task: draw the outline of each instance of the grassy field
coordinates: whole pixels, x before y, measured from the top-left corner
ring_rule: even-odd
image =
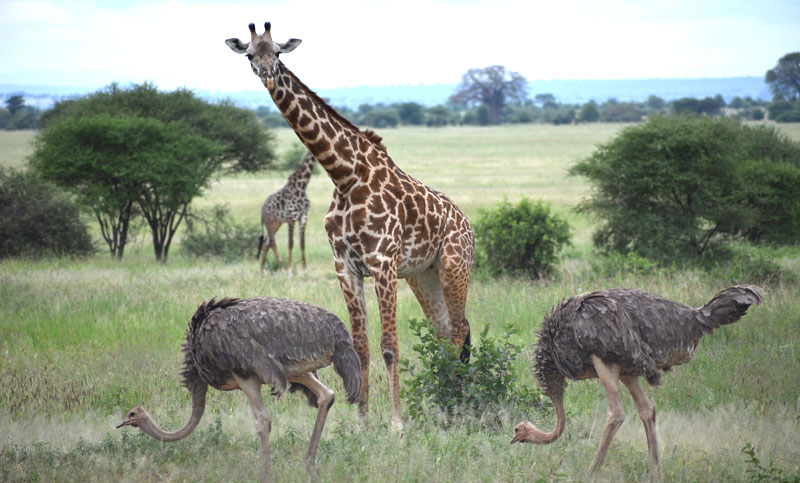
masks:
[[[195,434],[178,443],[162,444],[133,429],[114,429],[130,407],[143,403],[163,428],[178,428],[189,416],[190,401],[179,383],[180,349],[187,323],[199,303],[211,297],[269,295],[305,301],[328,308],[346,321],[347,313],[333,269],[322,223],[333,186],[323,173],[317,173],[307,189],[312,203],[307,232],[308,268],[260,273],[255,257],[231,263],[188,258],[176,245],[166,266],[157,265],[145,233],[141,233],[120,262],[111,262],[103,252],[88,260],[7,260],[0,262],[0,480],[5,481],[198,481],[244,481],[258,479],[257,441],[248,404],[242,392],[211,391],[204,418]],[[577,126],[526,125],[491,128],[398,129],[380,131],[390,154],[405,171],[451,196],[473,220],[500,200],[545,199],[572,224],[574,245],[564,254],[559,278],[547,282],[473,279],[467,310],[475,334],[488,325],[490,336],[500,336],[502,322],[513,322],[518,329],[515,340],[527,348],[517,363],[522,385],[532,385],[527,356],[542,318],[560,298],[589,290],[623,286],[654,292],[696,307],[730,284],[752,282],[733,271],[720,270],[714,274],[676,269],[639,273],[599,270],[589,242],[595,221],[570,211],[590,190],[583,179],[566,177],[566,168],[620,131],[622,125],[598,124]],[[740,322],[703,339],[692,362],[668,374],[661,389],[645,388],[656,404],[665,480],[671,481],[739,481],[757,478],[742,448],[752,443],[766,474],[790,476],[800,473],[800,286],[775,281],[765,285],[766,299]],[[331,410],[317,457],[316,481],[539,481],[583,479],[605,426],[605,394],[596,381],[570,383],[566,391],[567,427],[561,439],[549,446],[509,445],[513,425],[520,415],[549,430],[554,424],[553,414],[532,409],[522,416],[511,410],[487,416],[488,424],[459,422],[448,428],[406,419],[403,435],[390,434],[387,374],[378,349],[380,327],[372,283],[366,283],[372,353],[370,416],[363,422],[341,396]],[[267,406],[273,419],[271,440],[274,478],[278,481],[308,481],[302,462],[315,414],[298,395],[287,395],[276,401],[267,396]],[[262,201],[285,183],[286,171],[255,175],[238,175],[217,180],[197,205],[226,204],[237,219],[258,222]],[[628,395],[623,396],[627,417],[608,454],[600,480],[633,481],[649,479],[644,431]],[[414,358],[407,321],[423,314],[407,286],[401,283],[397,313],[402,357]],[[0,166],[23,167],[33,134],[0,132]],[[773,251],[774,259],[791,270],[800,268],[800,246]],[[279,151],[287,150],[296,139],[290,130],[278,130]],[[343,394],[332,368],[319,372],[324,382]],[[800,125],[779,126],[795,139],[800,139]],[[277,233],[281,256],[286,254],[286,228]]]

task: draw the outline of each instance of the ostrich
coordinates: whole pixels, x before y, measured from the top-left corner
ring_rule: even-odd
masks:
[[[263,478],[267,479],[270,471],[269,438],[271,423],[262,398],[261,384],[272,385],[272,394],[279,398],[290,383],[290,391],[301,390],[306,394],[309,404],[319,409],[306,456],[307,465],[313,465],[316,451],[327,414],[334,401],[334,393],[317,379],[316,370],[332,363],[336,372],[343,380],[348,402],[354,403],[360,394],[362,385],[360,361],[353,347],[351,336],[340,319],[325,309],[307,304],[274,298],[259,297],[243,300],[228,298],[201,303],[190,322],[182,349],[184,360],[182,382],[191,395],[192,409],[189,421],[177,431],[165,432],[156,425],[146,410],[140,406],[132,408],[118,428],[125,426],[139,427],[144,433],[160,441],[171,442],[183,439],[196,428],[204,412],[206,391],[209,385],[223,391],[241,389],[249,399],[259,439]]]
[[[645,429],[653,479],[661,480],[662,474],[657,445],[654,404],[649,400],[638,379],[643,375],[651,386],[660,386],[661,372],[690,361],[701,337],[719,327],[736,322],[747,310],[750,305],[760,303],[763,297],[763,289],[752,285],[741,285],[723,289],[706,304],[696,309],[649,293],[628,289],[615,289],[582,294],[561,301],[543,321],[534,352],[533,374],[542,390],[552,401],[556,414],[556,428],[546,434],[527,421],[516,424],[511,443],[522,442],[549,444],[559,438],[564,430],[566,420],[563,399],[565,377],[576,380],[598,377],[603,386],[607,400],[607,422],[604,434],[589,469],[590,477],[600,468],[615,433],[624,420],[618,384],[620,380],[630,392]]]

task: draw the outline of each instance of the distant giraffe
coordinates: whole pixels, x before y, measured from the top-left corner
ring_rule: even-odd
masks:
[[[364,388],[358,405],[362,414],[368,412],[368,379],[369,359],[363,277],[374,277],[381,319],[381,350],[389,375],[393,431],[402,429],[398,369],[399,347],[396,332],[397,279],[405,278],[416,296],[425,314],[437,328],[439,337],[448,337],[455,346],[462,348],[462,361],[469,357],[469,324],[465,316],[465,308],[474,255],[474,236],[469,222],[455,203],[445,195],[427,187],[401,170],[390,158],[377,135],[369,131],[363,132],[338,113],[307,87],[278,60],[278,54],[291,52],[301,41],[294,38],[281,45],[272,41],[269,24],[265,23],[265,34],[258,36],[253,24],[249,25],[252,40],[246,44],[237,39],[229,39],[225,42],[237,53],[246,54],[253,70],[267,88],[277,106],[299,138],[318,160],[335,185],[331,206],[325,218],[325,226],[333,251],[335,268],[349,312],[355,348],[361,360]]]
[[[259,239],[259,251],[261,255],[261,268],[263,272],[268,250],[272,249],[278,264],[281,264],[275,241],[275,235],[282,223],[286,222],[288,226],[288,267],[291,268],[293,244],[294,223],[299,221],[299,234],[302,265],[306,268],[305,243],[305,230],[309,208],[309,201],[306,195],[306,189],[316,161],[312,154],[308,152],[298,168],[290,175],[285,186],[268,197],[263,204],[261,212],[262,235]]]

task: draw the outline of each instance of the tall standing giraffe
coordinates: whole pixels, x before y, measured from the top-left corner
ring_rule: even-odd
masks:
[[[465,316],[465,308],[474,255],[474,238],[471,226],[463,213],[453,201],[445,195],[427,187],[401,170],[388,155],[379,137],[370,131],[361,131],[327,104],[296,77],[278,58],[279,54],[291,52],[301,41],[295,38],[281,44],[273,42],[268,21],[262,35],[257,34],[254,24],[249,25],[251,36],[249,44],[233,38],[225,41],[234,52],[246,55],[254,72],[262,81],[279,109],[299,138],[325,169],[335,187],[325,226],[333,252],[335,269],[349,312],[354,346],[360,357],[364,384],[358,407],[363,415],[368,411],[368,385],[369,351],[366,329],[367,322],[363,278],[373,276],[380,312],[382,354],[388,370],[392,410],[391,419],[393,431],[402,430],[398,369],[399,347],[396,332],[397,279],[405,277],[426,315],[437,328],[439,337],[448,337],[455,346],[462,348],[462,361],[469,357],[469,324]]]
[[[259,240],[259,249],[261,256],[261,268],[263,272],[268,250],[272,249],[278,264],[281,264],[276,245],[275,236],[282,223],[286,222],[288,229],[288,267],[291,268],[293,244],[294,223],[299,221],[299,237],[302,265],[306,268],[305,243],[305,230],[310,203],[306,193],[306,189],[313,171],[316,160],[309,151],[298,168],[290,175],[285,186],[268,197],[263,204],[261,212],[262,234]]]

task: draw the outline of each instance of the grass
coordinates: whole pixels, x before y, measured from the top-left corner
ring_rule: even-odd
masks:
[[[259,272],[255,257],[228,263],[192,259],[181,253],[178,239],[167,266],[158,266],[143,232],[119,263],[110,261],[104,252],[88,260],[5,260],[0,266],[0,481],[146,480],[244,481],[258,478],[257,444],[249,408],[242,393],[211,391],[205,415],[197,432],[180,443],[161,444],[132,429],[114,430],[129,407],[143,403],[164,428],[176,428],[188,418],[190,403],[179,383],[180,347],[188,320],[200,302],[211,297],[271,295],[315,303],[348,320],[322,225],[332,187],[325,174],[314,175],[308,189],[311,207],[307,232],[308,268]],[[467,310],[474,331],[490,325],[490,335],[499,336],[502,322],[513,322],[519,329],[517,340],[528,348],[517,364],[522,385],[532,385],[527,357],[541,319],[560,298],[589,290],[619,286],[635,286],[697,307],[730,283],[747,282],[717,274],[672,269],[639,272],[594,270],[590,239],[594,221],[570,211],[590,189],[583,180],[565,176],[566,168],[618,132],[624,125],[601,124],[585,126],[507,126],[495,128],[408,128],[381,131],[390,154],[406,172],[453,197],[471,219],[504,198],[514,203],[523,196],[547,201],[573,225],[575,246],[564,255],[559,278],[545,282],[473,279]],[[765,286],[767,299],[740,322],[703,339],[692,362],[667,375],[662,389],[645,388],[658,407],[658,425],[665,479],[680,481],[734,481],[748,479],[749,457],[741,451],[750,443],[763,466],[792,476],[800,469],[800,286],[778,280]],[[582,479],[601,436],[605,420],[605,396],[596,381],[572,382],[566,390],[567,428],[561,439],[550,446],[508,445],[516,417],[501,412],[499,426],[461,422],[445,430],[433,424],[406,419],[402,437],[389,432],[388,382],[378,348],[380,331],[373,285],[366,281],[371,351],[371,416],[362,422],[341,396],[332,409],[318,450],[318,481],[541,481]],[[315,416],[298,395],[286,395],[277,401],[267,398],[272,421],[273,474],[278,481],[307,481],[302,461]],[[227,176],[214,183],[197,205],[227,204],[239,220],[258,220],[263,199],[283,185],[288,172]],[[608,454],[600,480],[633,481],[649,479],[644,432],[628,395],[623,397],[627,418]],[[397,318],[402,357],[411,357],[413,340],[406,321],[423,315],[406,284],[400,284]],[[24,167],[32,133],[0,132],[0,166]],[[799,270],[800,248],[790,247],[767,252],[787,269]],[[526,417],[548,430],[555,423],[551,413],[530,410]],[[278,130],[279,152],[297,142],[292,131]],[[339,395],[343,392],[330,367],[319,374]],[[800,125],[783,125],[788,135],[800,140]],[[285,228],[278,233],[278,250],[286,255]]]

